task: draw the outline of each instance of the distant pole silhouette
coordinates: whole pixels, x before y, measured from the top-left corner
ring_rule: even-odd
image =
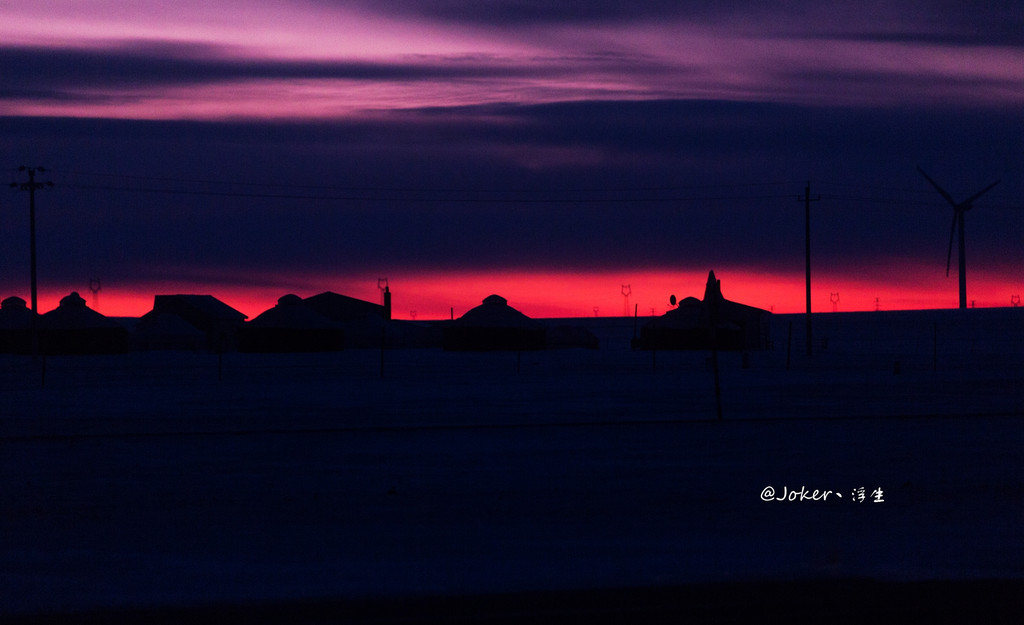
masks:
[[[811,259],[810,252],[811,248],[810,241],[810,203],[813,201],[820,201],[821,197],[811,198],[810,193],[810,181],[808,181],[805,190],[804,196],[798,199],[804,202],[805,206],[805,263],[806,285],[806,346],[808,358],[812,356],[812,328],[811,305]]]
[[[93,309],[98,311],[99,307],[99,293],[102,289],[101,281],[98,279],[90,279],[89,289],[92,293],[93,297]]]
[[[35,177],[37,172],[42,173],[46,171],[44,167],[32,167],[20,166],[19,171],[27,172],[29,181],[21,183],[12,183],[12,187],[20,190],[29,192],[30,245],[30,252],[31,308],[34,313],[38,314],[37,289],[37,273],[35,221],[35,190],[47,187],[53,187],[53,182],[36,182]]]
[[[37,182],[34,175],[38,172],[43,173],[47,170],[42,167],[32,167],[20,166],[18,170],[27,172],[29,180],[23,183],[12,183],[12,187],[20,190],[29,192],[30,251],[30,277],[31,309],[33,313],[32,320],[32,350],[34,356],[38,355],[38,326],[37,322],[38,310],[37,271],[36,236],[35,219],[35,190],[47,187],[52,187],[53,183],[49,181],[43,182]]]

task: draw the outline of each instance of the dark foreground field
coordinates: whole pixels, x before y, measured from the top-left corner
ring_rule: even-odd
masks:
[[[632,623],[647,625],[689,623],[820,623],[846,624],[965,623],[1018,624],[1024,616],[1024,582],[996,581],[884,583],[867,580],[768,582],[701,584],[677,587],[572,590],[458,597],[410,597],[386,599],[335,600],[236,605],[217,605],[39,615],[8,620],[13,625],[72,622],[87,625],[167,625],[185,623],[316,624],[327,623],[377,624],[419,623],[428,624],[517,624],[582,623],[593,625]]]
[[[5,360],[0,421],[0,619],[16,623],[339,622],[586,622],[1021,622],[1024,572],[1024,402],[1019,315],[1007,312],[1000,325],[871,318],[827,328],[831,342],[811,360],[782,351],[720,357],[722,419],[718,418],[708,355],[632,352],[626,334],[605,327],[607,348],[521,354],[454,354],[429,350],[393,350],[352,350],[333,355],[281,355],[138,354],[49,360],[45,385],[26,383],[40,372],[24,359]]]

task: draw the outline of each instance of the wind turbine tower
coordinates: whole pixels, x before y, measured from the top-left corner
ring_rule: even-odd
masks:
[[[959,231],[958,242],[959,309],[967,309],[966,280],[965,240],[964,233],[964,214],[973,207],[973,202],[1001,182],[1001,180],[997,180],[963,201],[958,203],[919,166],[916,168],[939,193],[953,207],[953,214],[947,258],[947,268],[946,275],[949,276],[954,235]]]

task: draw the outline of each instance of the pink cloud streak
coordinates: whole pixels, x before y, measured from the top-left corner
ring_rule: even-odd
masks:
[[[202,44],[218,60],[244,60],[253,64],[322,61],[343,63],[357,61],[457,69],[470,63],[481,71],[475,75],[338,80],[323,76],[276,78],[236,76],[200,85],[183,84],[117,85],[104,88],[69,88],[69,97],[49,100],[27,95],[10,97],[4,106],[9,114],[168,119],[279,118],[341,118],[364,110],[470,105],[503,102],[536,103],[585,100],[660,99],[715,99],[865,106],[950,103],[1005,107],[1024,103],[1024,50],[1005,46],[958,46],[930,43],[780,35],[767,23],[764,35],[749,34],[755,29],[729,30],[735,26],[675,22],[621,26],[549,25],[500,30],[323,7],[313,10],[309,3],[246,4],[244,10],[225,2],[103,4],[62,2],[42,15],[35,3],[12,2],[0,31],[0,39],[10,45],[102,49],[117,55],[126,42],[160,42],[162,46]]]

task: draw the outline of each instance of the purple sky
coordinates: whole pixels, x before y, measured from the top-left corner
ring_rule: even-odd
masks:
[[[924,305],[955,305],[956,280],[943,275],[952,211],[914,168],[920,164],[958,200],[1001,178],[967,217],[968,295],[990,305],[1003,305],[1024,288],[1024,149],[1024,13],[1011,2],[789,2],[781,3],[699,2],[569,3],[513,1],[384,2],[17,2],[0,2],[0,159],[12,182],[24,180],[18,165],[45,166],[56,186],[39,197],[40,286],[55,291],[86,290],[90,278],[102,277],[105,292],[145,292],[157,283],[260,290],[260,301],[291,291],[306,295],[331,288],[373,297],[378,276],[387,275],[397,289],[403,280],[495,276],[577,275],[610,293],[590,297],[578,286],[572,297],[621,300],[618,281],[655,275],[716,273],[749,292],[758,275],[803,282],[803,213],[797,198],[808,179],[823,199],[814,206],[814,251],[824,309],[831,291],[873,281],[876,289],[935,292]],[[0,294],[27,296],[27,198],[13,191],[0,198]],[[472,292],[451,299],[471,306],[489,293]],[[434,300],[402,302],[405,308],[442,306]],[[799,310],[801,301],[770,304]],[[700,291],[687,283],[679,294]]]

